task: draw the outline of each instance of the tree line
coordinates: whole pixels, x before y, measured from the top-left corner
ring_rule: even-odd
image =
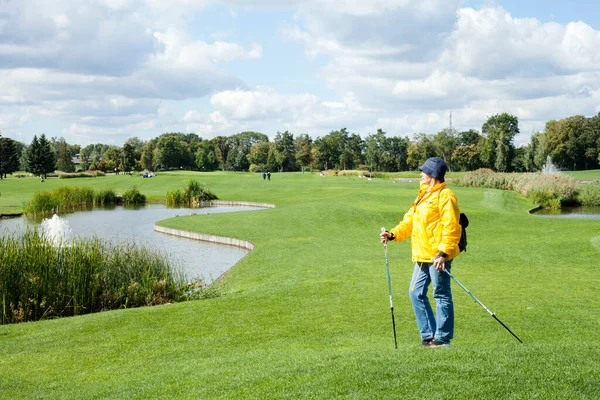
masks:
[[[435,134],[417,133],[412,138],[389,135],[381,129],[364,137],[343,128],[314,139],[306,133],[295,135],[287,131],[277,133],[271,141],[264,133],[247,131],[227,136],[219,136],[206,140],[194,133],[170,132],[147,141],[134,137],[127,140],[122,147],[99,143],[83,147],[67,143],[63,138],[34,137],[32,143],[28,145],[0,136],[0,177],[18,170],[23,170],[42,176],[55,170],[73,172],[76,168],[72,158],[78,154],[78,169],[108,171],[153,171],[179,169],[209,171],[219,170],[238,171],[294,171],[335,169],[340,170],[356,169],[385,172],[415,170],[429,157],[436,156],[443,158],[451,171],[465,171],[486,168],[502,172],[531,172],[541,170],[549,156],[556,167],[570,170],[597,169],[600,162],[600,114],[590,118],[576,116],[546,122],[545,131],[533,133],[529,144],[516,148],[513,140],[520,131],[518,117],[507,113],[490,116],[478,131],[474,129],[463,131],[445,129]]]

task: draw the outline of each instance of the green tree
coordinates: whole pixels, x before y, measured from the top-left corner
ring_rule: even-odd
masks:
[[[458,133],[457,137],[459,146],[468,146],[473,144],[477,144],[479,141],[481,136],[476,130],[472,129]]]
[[[530,156],[530,145],[526,145],[521,147],[515,148],[513,157],[512,162],[511,170],[515,172],[530,172],[528,168],[530,164],[529,160]]]
[[[331,131],[329,134],[315,140],[313,144],[315,149],[314,158],[317,169],[343,169],[345,160],[342,156],[343,144],[347,137],[347,133],[344,127],[344,129],[336,131]]]
[[[408,145],[407,152],[407,157],[406,161],[408,170],[416,170],[420,164],[421,155],[419,153],[419,149],[417,144],[412,141],[410,141]]]
[[[267,158],[266,170],[269,171],[278,171],[281,169],[281,165],[279,162],[279,157],[278,159],[275,143],[271,142],[268,143],[269,147]]]
[[[71,148],[64,138],[60,138],[55,142],[57,158],[57,170],[65,172],[75,172],[75,166],[72,160]]]
[[[413,136],[413,140],[411,141],[416,146],[412,150],[413,154],[411,154],[411,165],[414,167],[411,169],[417,169],[417,167],[423,164],[428,158],[432,157],[437,156],[433,143],[433,136],[423,133],[418,133]]]
[[[192,162],[193,157],[192,156],[189,144],[178,134],[163,134],[158,139],[156,146],[157,152],[155,153],[154,164],[159,166],[162,169],[173,169],[188,168],[194,165]]]
[[[296,164],[294,146],[294,139],[293,134],[286,130],[284,133],[277,132],[273,142],[275,146],[275,155],[276,159],[281,171],[294,171],[296,168]]]
[[[153,140],[146,142],[142,150],[141,157],[140,161],[142,168],[148,171],[155,169],[154,156],[154,152],[156,148],[155,143]]]
[[[122,170],[127,172],[132,170],[136,168],[137,163],[135,149],[132,145],[126,142],[123,146],[122,151],[123,157],[122,166]]]
[[[91,162],[91,152],[88,146],[86,146],[80,150],[80,170],[85,171],[89,169]]]
[[[20,170],[25,171],[30,171],[28,161],[28,148],[30,147],[24,144],[21,144],[20,159],[19,157]]]
[[[403,138],[398,136],[389,138],[389,153],[390,161],[389,166],[387,170],[392,171],[403,171],[408,170],[408,165],[407,161],[408,157],[408,148],[410,141],[407,136]]]
[[[0,179],[6,178],[7,174],[11,174],[19,170],[19,154],[18,149],[17,142],[12,139],[8,138],[3,138],[0,133]]]
[[[244,171],[248,170],[250,163],[248,156],[250,153],[251,149],[255,144],[268,142],[268,136],[261,133],[246,131],[248,132],[242,132],[229,137],[229,148],[226,161],[227,169],[238,171]]]
[[[471,171],[476,169],[481,166],[481,162],[479,156],[479,151],[476,144],[471,144],[464,146],[458,146],[454,151],[452,155],[452,162],[454,166],[455,170],[464,171]]]
[[[386,132],[381,129],[377,129],[377,133],[366,136],[365,141],[366,147],[365,156],[365,160],[368,166],[371,173],[375,170],[382,170],[381,166],[382,166],[384,159],[384,154],[386,150],[387,144]]]
[[[344,144],[345,152],[349,169],[356,169],[360,167],[360,165],[364,163],[365,143],[363,139],[357,133],[352,133],[345,139]]]
[[[137,137],[134,137],[129,139],[124,143],[123,148],[123,171],[129,171],[133,170],[140,171],[143,169],[141,161],[141,157],[144,146],[144,142]]]
[[[479,148],[483,151],[480,155],[482,160],[486,167],[491,168],[497,171],[509,171],[511,166],[514,149],[513,141],[515,136],[519,133],[518,120],[516,116],[506,113],[494,115],[488,118],[482,127],[482,134],[484,138],[483,145]]]
[[[230,142],[228,137],[222,136],[217,136],[211,140],[217,160],[219,164],[219,168],[224,171],[226,170],[226,163],[228,155],[230,148]]]
[[[124,156],[123,149],[117,146],[111,146],[104,154],[103,160],[106,164],[106,168],[110,171],[115,171],[116,170],[123,171],[123,160]]]
[[[306,167],[310,165],[312,161],[312,140],[308,134],[302,134],[295,138],[294,146],[295,154],[295,158],[303,173]]]
[[[28,150],[28,160],[29,172],[39,176],[45,179],[47,175],[55,170],[55,157],[49,141],[43,133],[39,139],[35,135]]]
[[[452,156],[459,143],[458,134],[455,130],[451,129],[444,129],[433,137],[432,142],[433,148],[435,153],[446,162],[449,170],[452,171],[454,168],[452,161]]]
[[[214,149],[213,145],[211,141],[205,140],[200,143],[198,148],[195,154],[195,162],[198,169],[202,171],[213,171],[218,169],[219,165]]]
[[[96,169],[106,171],[105,165],[101,163],[103,159],[105,153],[110,146],[106,144],[97,143],[86,146],[80,150],[80,158],[81,162],[80,166],[82,170],[92,169],[92,171]]]
[[[558,131],[558,138],[550,136],[549,140],[553,140],[554,144],[558,140],[562,140],[563,145],[550,153],[551,157],[554,162],[555,156],[559,161],[560,167],[575,170],[589,169],[597,167],[597,161],[598,151],[596,142],[598,138],[597,133],[594,128],[593,120],[580,115],[577,115],[560,120],[556,125]]]
[[[271,143],[267,142],[260,142],[254,144],[251,148],[247,158],[250,164],[254,165],[261,171],[266,171],[267,167],[269,152],[271,147]]]

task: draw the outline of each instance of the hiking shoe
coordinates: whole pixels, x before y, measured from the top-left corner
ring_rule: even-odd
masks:
[[[434,348],[432,347],[437,347],[450,346],[450,341],[448,340],[439,339],[435,339],[430,342],[429,347]]]
[[[424,339],[422,342],[421,346],[424,347],[430,347],[432,343],[434,340],[434,338],[430,338],[428,339]]]

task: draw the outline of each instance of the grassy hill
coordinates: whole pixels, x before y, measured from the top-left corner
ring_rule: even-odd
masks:
[[[599,237],[596,220],[543,219],[526,213],[533,205],[518,194],[494,190],[452,187],[459,198],[460,210],[469,214],[469,248],[453,264],[453,274],[526,343],[521,345],[455,284],[456,332],[452,347],[423,350],[407,293],[412,270],[409,242],[388,245],[399,346],[394,350],[383,247],[377,238],[381,227],[395,226],[415,198],[418,183],[350,177],[321,177],[311,174],[273,174],[270,183],[255,173],[165,173],[151,179],[123,176],[40,182],[34,179],[0,181],[0,212],[4,212],[39,189],[60,185],[100,185],[120,191],[135,186],[150,198],[160,199],[171,188],[183,188],[191,177],[205,184],[222,199],[274,203],[277,208],[252,212],[188,216],[160,222],[164,226],[250,240],[257,248],[233,267],[219,283],[224,294],[221,298],[147,308],[127,309],[79,317],[0,327],[0,399],[105,398],[246,398],[345,398],[514,399],[547,398],[558,399],[597,398],[600,393],[600,348],[594,337],[600,325],[600,292],[597,287]]]

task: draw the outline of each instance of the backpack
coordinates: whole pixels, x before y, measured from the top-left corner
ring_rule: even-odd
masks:
[[[467,236],[466,229],[469,225],[469,221],[465,213],[460,213],[459,222],[460,225],[462,229],[461,230],[461,235],[460,237],[458,247],[459,245],[460,252],[466,251],[467,249]]]
[[[462,252],[467,250],[467,237],[466,228],[468,227],[469,223],[468,216],[467,218],[466,214],[461,212],[459,216],[459,223],[461,227],[461,234],[458,245],[460,252]],[[441,190],[438,196],[438,205],[439,203],[439,197],[441,194]]]

